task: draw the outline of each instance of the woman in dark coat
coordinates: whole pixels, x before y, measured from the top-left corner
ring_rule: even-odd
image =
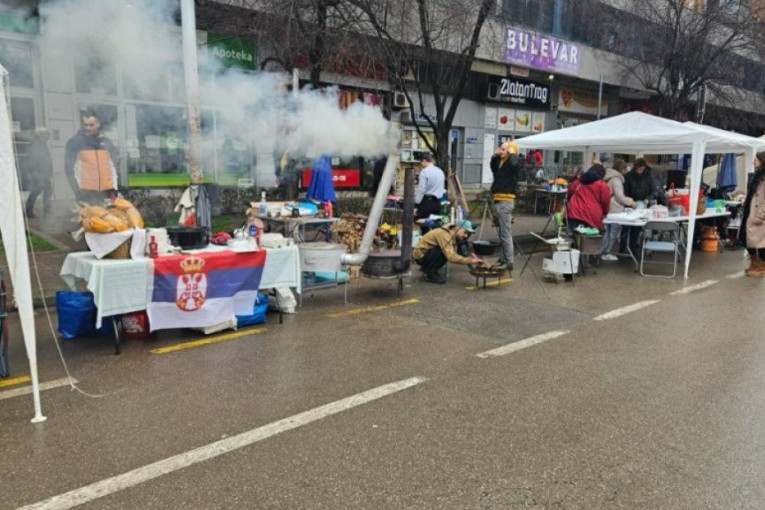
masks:
[[[50,204],[52,193],[52,184],[51,182],[53,173],[51,156],[48,147],[49,131],[45,128],[37,128],[30,143],[27,154],[25,171],[29,182],[29,194],[26,204],[26,214],[28,218],[34,218],[34,206],[37,198],[42,192],[43,198],[43,215],[46,216],[50,213]]]

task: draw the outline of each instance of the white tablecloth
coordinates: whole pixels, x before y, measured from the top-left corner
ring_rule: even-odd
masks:
[[[67,255],[60,272],[62,278],[71,289],[76,289],[76,278],[86,280],[88,289],[94,294],[94,299],[97,310],[97,326],[100,327],[102,318],[147,309],[147,266],[152,259],[132,259],[126,260],[98,259],[90,252],[75,252]],[[302,291],[302,283],[299,251],[296,245],[280,248],[266,249],[266,259],[260,285],[261,290],[280,287],[294,287],[299,295]],[[227,248],[210,246],[209,250],[219,250]]]

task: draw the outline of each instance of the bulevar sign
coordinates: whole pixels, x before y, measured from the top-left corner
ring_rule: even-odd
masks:
[[[488,98],[492,100],[529,107],[534,107],[547,109],[550,105],[550,85],[509,77],[503,78],[492,78],[488,87]]]

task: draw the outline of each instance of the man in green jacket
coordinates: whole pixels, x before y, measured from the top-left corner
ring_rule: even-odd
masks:
[[[445,284],[447,279],[438,272],[448,261],[457,264],[475,264],[481,266],[486,265],[485,260],[473,253],[468,257],[463,257],[457,253],[457,243],[466,239],[474,230],[471,222],[467,220],[462,220],[452,224],[448,224],[430,231],[420,238],[412,253],[413,260],[420,265],[425,275],[425,281],[430,283]]]

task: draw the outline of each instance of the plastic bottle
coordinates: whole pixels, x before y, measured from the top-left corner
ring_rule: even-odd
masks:
[[[149,257],[152,258],[157,258],[158,256],[158,245],[155,238],[155,235],[152,235],[150,239],[149,245]]]
[[[259,214],[264,215],[267,213],[266,192],[262,190],[261,195],[259,207]]]

